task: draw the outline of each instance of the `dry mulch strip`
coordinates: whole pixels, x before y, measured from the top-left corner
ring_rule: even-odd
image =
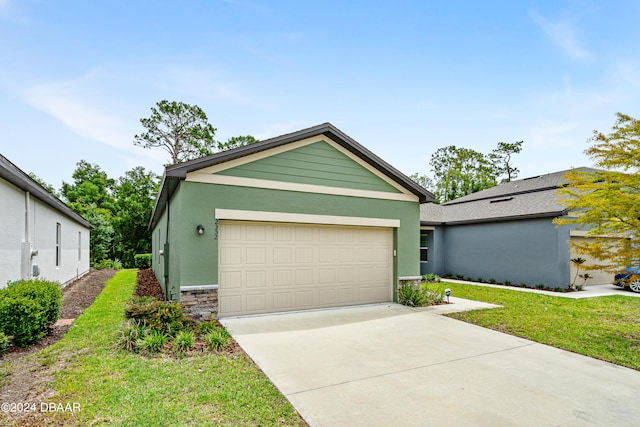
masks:
[[[138,270],[138,283],[134,295],[139,297],[146,296],[150,296],[162,301],[164,298],[164,294],[162,288],[157,279],[152,269]]]

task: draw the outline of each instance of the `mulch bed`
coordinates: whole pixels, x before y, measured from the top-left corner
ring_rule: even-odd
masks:
[[[143,270],[138,270],[138,282],[136,290],[134,295],[140,297],[144,296],[148,296],[153,297],[159,300],[164,300],[164,296],[162,288],[155,275],[152,269],[147,269]]]

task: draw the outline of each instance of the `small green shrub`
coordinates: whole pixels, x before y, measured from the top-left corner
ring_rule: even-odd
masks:
[[[554,287],[553,290],[555,292],[564,292],[564,288],[560,287]]]
[[[147,297],[132,299],[125,307],[125,316],[131,319],[135,319],[140,321],[150,328],[160,330],[173,336],[180,330],[191,327],[195,322],[182,311],[182,305],[175,302],[159,301],[153,298]]]
[[[145,325],[140,321],[133,319],[128,319],[123,325],[118,332],[116,339],[116,346],[127,351],[133,352],[137,351],[137,347],[138,341],[142,339],[145,335],[146,331]]]
[[[445,290],[442,285],[424,284],[421,287],[421,291],[424,293],[425,303],[424,305],[435,305],[442,304],[445,298]]]
[[[444,278],[452,278],[452,274],[448,272],[444,275]]]
[[[136,254],[134,257],[134,264],[135,268],[142,269],[146,269],[151,267],[152,261],[152,255],[151,253],[147,253],[145,254]]]
[[[177,351],[182,352],[186,351],[190,349],[194,346],[196,338],[196,333],[192,330],[181,330],[175,335],[174,340],[174,347]]]
[[[465,277],[463,275],[457,274],[456,273],[456,278],[460,280],[461,280]]]
[[[478,277],[476,280],[477,282],[481,283],[485,282],[484,281],[482,277]]]
[[[0,332],[0,354],[4,353],[11,345],[11,341],[9,337],[1,331]]]
[[[148,329],[146,334],[138,340],[136,344],[138,348],[143,351],[151,354],[159,352],[164,346],[168,340],[168,335],[164,331],[155,329]]]
[[[19,281],[4,289],[0,290],[0,332],[13,337],[13,344],[24,347],[30,345],[46,335],[48,326],[54,323],[58,320],[62,303],[62,294],[59,283],[42,280],[30,280],[28,281]]]
[[[204,336],[204,341],[208,348],[218,351],[224,349],[229,339],[229,333],[224,329],[219,329],[211,332]]]
[[[205,335],[211,332],[218,330],[222,328],[218,322],[214,320],[210,321],[204,321],[197,324],[195,329],[199,335]]]
[[[425,305],[426,301],[426,297],[424,293],[419,286],[417,287],[410,283],[403,283],[400,288],[398,292],[398,302],[401,304],[412,307],[420,307]]]
[[[122,269],[122,263],[118,260],[113,260],[106,259],[95,262],[94,261],[93,267],[96,269],[118,269],[116,270]]]
[[[527,288],[528,286],[526,283],[522,282],[521,282],[519,286],[523,288]]]
[[[535,288],[541,290],[545,288],[545,285],[542,283],[537,283],[539,284],[535,284]]]
[[[496,279],[492,278],[491,277],[488,281],[489,284],[496,284]]]
[[[440,282],[441,280],[440,276],[439,276],[435,274],[426,274],[422,276],[422,279],[427,282]]]
[[[505,286],[511,286],[512,284],[512,282],[508,280],[505,280],[504,283]]]

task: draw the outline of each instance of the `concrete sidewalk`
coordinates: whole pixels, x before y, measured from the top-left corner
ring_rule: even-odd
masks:
[[[640,372],[536,343],[438,315],[438,307],[414,309],[391,303],[378,305],[249,317],[222,319],[223,323],[242,347],[312,426],[526,426],[635,426],[640,425]],[[449,309],[462,308],[464,300],[449,305]]]
[[[466,284],[504,289],[516,291],[534,293],[564,298],[577,299],[606,296],[619,295],[640,298],[640,293],[635,293],[616,286],[612,284],[590,285],[585,285],[582,291],[568,292],[558,292],[542,290],[530,288],[523,288],[515,286],[508,286],[484,283],[453,279],[442,279],[443,282]]]

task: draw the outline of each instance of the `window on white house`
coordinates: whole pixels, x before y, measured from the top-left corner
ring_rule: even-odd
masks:
[[[61,262],[61,225],[60,223],[56,223],[56,240],[55,253],[55,257],[56,267],[59,267]]]

